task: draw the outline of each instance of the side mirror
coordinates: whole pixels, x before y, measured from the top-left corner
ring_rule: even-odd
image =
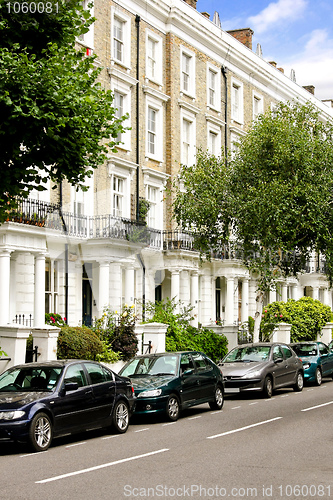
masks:
[[[183,374],[184,375],[189,375],[193,373],[195,371],[192,369],[188,369],[184,371]]]

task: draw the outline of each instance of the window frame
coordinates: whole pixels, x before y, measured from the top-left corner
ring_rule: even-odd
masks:
[[[181,46],[180,51],[180,89],[182,93],[191,97],[195,99],[195,92],[196,88],[195,83],[195,53],[191,51],[183,46]],[[188,73],[184,73],[183,60],[184,55],[189,62]],[[185,88],[184,83],[184,74],[188,75],[189,83],[188,88]]]
[[[130,50],[131,46],[131,18],[123,13],[116,7],[112,6],[111,9],[111,61],[120,65],[126,68],[126,69],[130,69],[131,63],[131,54]],[[120,60],[115,52],[115,42],[116,38],[114,32],[115,20],[121,22],[123,26],[123,54]]]
[[[163,55],[162,38],[152,31],[147,29],[146,32],[146,78],[151,81],[158,84],[158,85],[162,85],[162,77],[163,59]],[[155,46],[155,54],[154,58],[155,66],[155,75],[151,74],[149,70],[149,41],[154,42]]]
[[[232,79],[231,84],[231,118],[233,121],[242,125],[244,124],[244,92],[243,83],[239,82],[238,80]],[[237,98],[236,96],[235,89],[237,92]]]
[[[207,108],[215,110],[219,112],[221,111],[221,75],[219,69],[213,65],[208,63],[207,66]],[[210,89],[211,91],[210,82],[210,77],[211,73],[215,75],[215,85],[214,92],[215,98],[213,103],[210,102]]]

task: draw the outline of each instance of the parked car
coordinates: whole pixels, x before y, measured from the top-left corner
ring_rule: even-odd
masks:
[[[120,374],[130,378],[134,386],[135,394],[137,398],[135,412],[139,414],[165,412],[168,419],[175,422],[184,408],[208,402],[211,408],[218,410],[222,409],[224,400],[224,385],[221,370],[204,353],[193,351],[171,352],[137,356],[131,360],[120,370]]]
[[[321,385],[323,377],[333,377],[333,352],[325,343],[318,341],[312,342],[301,342],[290,344],[292,348],[299,357],[303,363],[304,375],[305,381],[312,382],[319,386]]]
[[[107,427],[112,425],[117,432],[124,433],[128,428],[130,416],[134,408],[135,400],[133,387],[129,379],[119,376],[97,362],[78,360],[29,363],[10,368],[0,375],[0,440],[4,440],[29,442],[35,451],[45,451],[50,445],[53,438],[61,435],[83,431],[98,427]]]
[[[304,382],[303,373],[303,365],[301,361],[291,348],[284,344],[276,343],[252,343],[238,346],[229,352],[218,364],[222,368],[225,384],[225,393],[237,393],[247,391],[262,391],[268,398],[272,397],[274,390],[278,388],[287,387],[293,387],[295,391],[302,391]]]

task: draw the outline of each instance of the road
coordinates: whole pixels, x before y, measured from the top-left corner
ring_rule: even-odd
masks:
[[[227,396],[222,411],[211,411],[208,405],[202,405],[185,412],[176,423],[167,423],[161,418],[135,418],[126,434],[120,435],[99,431],[58,439],[46,453],[31,453],[22,445],[1,444],[0,457],[1,483],[0,500],[82,500],[116,500],[144,498],[181,499],[191,498],[210,499],[232,498],[287,499],[311,499],[333,498],[333,465],[332,460],[333,438],[332,418],[333,408],[333,380],[325,379],[321,387],[306,386],[300,394],[289,389],[277,391],[272,399],[266,399],[256,394],[243,396]]]

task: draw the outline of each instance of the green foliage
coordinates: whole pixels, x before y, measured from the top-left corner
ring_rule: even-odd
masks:
[[[331,203],[333,184],[333,176],[331,167],[333,160],[333,123],[331,119],[325,123],[319,119],[319,114],[311,104],[302,105],[297,103],[280,103],[274,110],[259,116],[246,135],[240,142],[238,151],[231,164],[232,169],[229,190],[233,212],[233,234],[244,250],[243,260],[248,269],[258,274],[259,288],[264,291],[269,290],[279,277],[293,275],[304,270],[304,265],[311,251],[319,251],[326,255],[328,263],[327,270],[328,279],[332,278],[331,260],[333,244],[331,232],[333,212]]]
[[[102,355],[104,351],[104,346],[102,342],[94,332],[89,328],[84,326],[78,327],[73,327],[65,326],[67,327],[62,327],[58,337],[57,354],[58,359],[85,359],[96,360],[98,355]]]
[[[173,204],[174,216],[179,226],[193,234],[195,239],[194,246],[209,259],[212,250],[218,250],[221,240],[225,241],[228,237],[231,211],[228,202],[227,189],[228,171],[224,157],[218,158],[200,149],[197,153],[195,165],[188,165],[181,168],[179,175],[172,185],[170,194],[173,198]]]
[[[134,328],[136,320],[134,306],[129,306],[125,304],[120,312],[111,310],[110,308],[106,308],[102,317],[96,320],[93,330],[100,340],[103,341],[108,352],[114,352],[118,353],[120,359],[125,361],[130,359],[136,355],[137,353],[138,340],[134,332]]]
[[[263,339],[267,339],[279,322],[283,322],[291,324],[291,342],[304,341],[312,341],[317,339],[317,335],[320,335],[323,327],[326,323],[332,320],[332,312],[329,306],[323,305],[319,300],[315,300],[309,297],[303,297],[297,301],[290,299],[286,302],[274,302],[268,305],[263,311],[260,329],[261,329]]]
[[[104,160],[110,151],[115,151],[118,132],[124,132],[123,121],[125,117],[116,118],[113,103],[113,95],[110,90],[103,90],[97,79],[102,68],[95,64],[95,56],[87,56],[85,49],[77,50],[76,38],[87,32],[93,20],[88,11],[84,11],[80,0],[58,1],[59,11],[51,13],[22,13],[8,12],[6,0],[0,0],[0,36],[2,41],[0,51],[0,169],[2,173],[2,182],[0,198],[0,222],[5,219],[6,211],[17,206],[15,196],[27,197],[31,189],[44,190],[49,178],[57,184],[66,179],[70,184],[86,189],[85,180]]]
[[[0,357],[5,356],[7,356],[6,352],[1,349],[1,346],[0,349]]]
[[[176,304],[175,300],[169,298],[164,301],[155,303],[149,302],[146,306],[146,311],[152,318],[147,322],[160,322],[168,325],[166,336],[166,350],[170,352],[174,351],[195,350],[202,351],[214,361],[220,360],[227,352],[227,338],[223,335],[219,335],[207,328],[196,328],[190,325],[192,306],[183,306],[179,302],[179,313],[175,313]]]
[[[46,313],[45,316],[45,323],[51,325],[61,327],[66,326],[66,318],[62,318],[60,314],[52,313]]]

